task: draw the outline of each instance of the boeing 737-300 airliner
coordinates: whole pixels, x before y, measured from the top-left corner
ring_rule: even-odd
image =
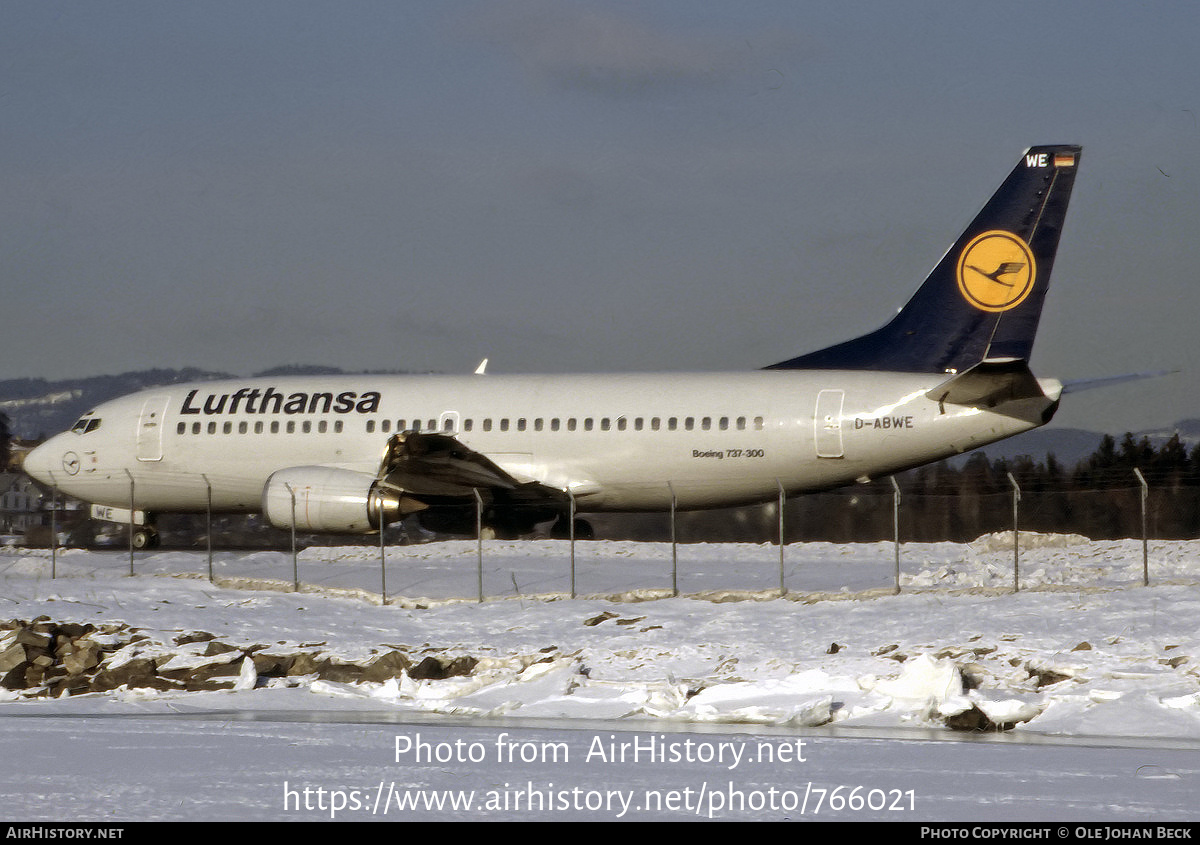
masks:
[[[136,543],[154,542],[153,516],[165,512],[219,512],[261,512],[276,526],[310,532],[372,532],[414,513],[429,528],[474,530],[478,503],[485,523],[500,535],[519,535],[552,518],[559,536],[571,530],[573,513],[701,509],[754,503],[883,476],[963,452],[1042,425],[1052,418],[1064,387],[1058,381],[1034,377],[1028,363],[1081,153],[1080,146],[1031,147],[899,313],[880,329],[846,342],[750,372],[669,374],[278,377],[207,382],[156,388],[104,403],[28,454],[24,465],[31,477],[94,505],[93,513],[139,524]]]

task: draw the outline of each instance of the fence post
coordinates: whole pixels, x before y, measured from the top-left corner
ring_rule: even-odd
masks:
[[[295,492],[290,483],[285,483],[285,487],[289,492],[291,503],[291,544],[293,567],[294,592],[299,592],[296,528],[296,499]]]
[[[895,565],[895,584],[894,591],[896,595],[901,592],[900,577],[901,568],[900,561],[900,534],[899,519],[901,492],[895,476],[889,476],[893,491],[893,518]]]
[[[671,482],[667,482],[671,498],[671,508],[670,512],[671,526],[672,562],[672,596],[678,597],[677,564],[677,529],[676,524],[677,498]]]
[[[1021,496],[1020,488],[1011,472],[1007,472],[1007,476],[1013,489],[1012,509],[1013,513],[1013,552],[1014,556],[1013,571],[1013,592],[1019,592],[1019,504]]]
[[[206,534],[207,556],[208,575],[210,583],[214,581],[213,570],[212,539],[212,490],[211,483],[206,474],[202,474],[202,478],[206,485]]]
[[[1148,587],[1148,545],[1147,518],[1148,484],[1139,468],[1134,467],[1133,471],[1141,485],[1141,514],[1143,557],[1143,585]]]
[[[133,476],[129,470],[125,469],[125,473],[129,477],[130,485],[129,518],[129,530],[128,534],[129,552],[129,576],[134,576],[134,535],[135,529],[134,522],[135,484]]]
[[[379,530],[380,536],[381,587],[382,605],[386,606],[387,602],[386,575],[385,528],[386,528],[382,499],[379,504],[380,522],[380,526]]]
[[[56,564],[57,530],[56,516],[57,506],[57,486],[56,482],[52,486],[50,546],[51,550],[51,574],[52,580],[56,578]],[[54,481],[52,473],[51,480]]]
[[[776,479],[779,494],[777,507],[778,507],[779,561],[779,574],[780,596],[786,596],[787,592],[785,581],[785,534],[784,511],[786,496],[782,483]]]
[[[478,488],[472,488],[476,502],[477,553],[477,603],[482,603],[484,599],[483,588],[483,501]]]
[[[575,497],[572,490],[568,489],[567,494],[569,498],[569,521],[570,525],[569,529],[570,549],[570,595],[572,599],[576,599],[576,569],[575,546],[576,536],[575,532],[576,504]]]

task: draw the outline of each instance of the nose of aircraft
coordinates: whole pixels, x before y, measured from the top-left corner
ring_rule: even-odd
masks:
[[[59,436],[55,436],[30,451],[24,458],[23,465],[25,472],[34,479],[49,486],[57,486],[72,473],[70,471],[73,466],[77,473],[79,465],[77,456],[72,460],[69,450],[64,453],[63,445]]]

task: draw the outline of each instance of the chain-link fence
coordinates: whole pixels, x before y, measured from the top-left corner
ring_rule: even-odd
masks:
[[[1200,487],[1181,484],[1154,486],[1135,470],[1130,485],[1088,490],[1026,488],[1006,473],[1007,490],[921,488],[911,476],[902,484],[886,480],[827,493],[798,496],[753,507],[697,512],[587,516],[596,537],[607,542],[537,537],[513,542],[490,537],[432,535],[412,519],[371,537],[313,537],[267,528],[254,518],[172,517],[163,539],[170,552],[138,551],[127,528],[106,535],[109,550],[95,559],[130,574],[186,569],[213,577],[301,589],[304,584],[365,592],[388,599],[412,595],[483,600],[490,597],[537,594],[569,596],[616,594],[664,596],[719,591],[787,595],[936,588],[1033,589],[1042,586],[1106,586],[1191,579],[1192,538],[1199,536]],[[97,536],[80,510],[67,509],[54,495],[45,534],[50,577],[56,577],[60,558]],[[263,551],[251,551],[245,537],[268,538]]]

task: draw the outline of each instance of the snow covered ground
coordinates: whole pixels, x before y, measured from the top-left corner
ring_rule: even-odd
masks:
[[[160,669],[223,660],[191,635],[201,631],[241,651],[227,690],[184,692],[132,687],[58,698],[0,689],[0,799],[12,818],[65,820],[381,818],[380,805],[405,818],[800,818],[924,820],[1057,820],[1180,821],[1194,819],[1200,776],[1200,541],[1150,543],[1150,587],[1143,587],[1141,541],[1092,542],[1079,537],[1022,535],[1020,592],[1014,593],[1011,536],[984,537],[972,544],[905,544],[900,593],[894,594],[892,545],[797,544],[784,549],[785,597],[779,597],[780,550],[770,545],[682,545],[674,574],[670,545],[609,542],[578,543],[572,600],[569,543],[552,541],[485,543],[481,573],[474,541],[387,548],[385,604],[378,548],[310,547],[296,561],[301,592],[292,592],[293,560],[288,553],[216,553],[211,584],[203,552],[139,553],[130,579],[127,552],[58,551],[53,579],[48,551],[0,551],[0,619],[121,625],[139,631],[105,659],[112,663],[150,657]],[[419,681],[406,672],[378,681],[336,681],[313,674],[266,678],[243,653],[297,655],[362,664],[398,651],[414,665],[426,658],[473,658],[470,673]],[[472,806],[428,811],[399,805],[453,792]],[[14,637],[0,630],[0,655]],[[1004,733],[968,730],[999,725]]]

